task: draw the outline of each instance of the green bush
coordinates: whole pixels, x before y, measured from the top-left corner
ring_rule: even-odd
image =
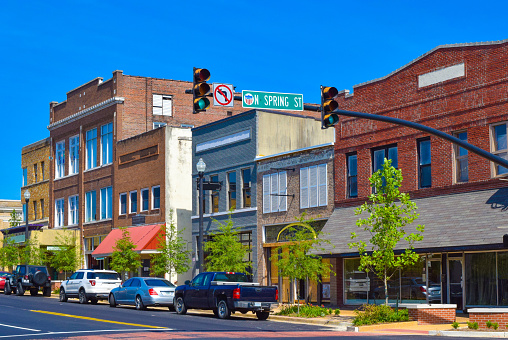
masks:
[[[357,326],[374,324],[378,323],[389,322],[395,322],[408,321],[409,319],[408,313],[407,309],[403,309],[396,311],[389,306],[383,305],[363,305],[360,310],[355,310],[356,316],[353,321],[353,325]]]
[[[499,328],[499,324],[496,322],[495,321],[492,325],[492,327],[495,329],[493,330],[497,330]]]
[[[288,305],[282,306],[281,310],[275,315],[296,316],[309,318],[326,316],[332,314],[331,309],[313,305],[309,304],[300,305],[300,314],[298,314],[298,305]]]
[[[335,309],[334,314],[337,316],[341,315],[340,314],[340,309]]]
[[[491,321],[489,319],[486,323],[486,327],[490,329],[492,326],[493,325]]]
[[[457,329],[459,327],[459,323],[455,321],[455,322],[452,323],[452,327],[455,329]]]
[[[60,287],[57,287],[56,289],[51,292],[54,294],[59,294],[60,292]]]
[[[468,323],[468,328],[471,329],[476,330],[480,327],[479,326],[477,322],[468,322],[467,325]]]

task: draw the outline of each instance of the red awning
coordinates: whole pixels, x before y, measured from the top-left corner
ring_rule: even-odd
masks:
[[[132,243],[137,246],[133,250],[139,253],[152,253],[157,252],[156,249],[158,245],[158,235],[162,235],[161,224],[157,224],[155,225],[149,225],[133,227],[129,227],[128,229]],[[116,241],[122,237],[123,229],[113,229],[92,253],[92,257],[102,257],[111,256],[114,250],[114,246],[116,245]]]

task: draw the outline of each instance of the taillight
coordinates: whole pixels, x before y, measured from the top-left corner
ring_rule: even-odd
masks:
[[[276,289],[275,300],[278,301],[279,299],[279,293],[278,289]]]
[[[240,299],[240,288],[235,288],[233,291],[233,299]]]
[[[226,274],[235,274],[235,272],[226,272]]]
[[[426,289],[422,286],[420,286],[420,288],[421,292],[425,293],[426,291]]]
[[[48,277],[48,281],[51,281],[51,277],[49,275]]]
[[[152,288],[150,288],[148,292],[149,292],[149,295],[158,295],[158,293]]]
[[[28,280],[28,275],[25,275],[24,278],[26,280]]]
[[[94,280],[89,280],[89,284],[90,282],[91,286],[95,286],[96,285],[96,281]]]

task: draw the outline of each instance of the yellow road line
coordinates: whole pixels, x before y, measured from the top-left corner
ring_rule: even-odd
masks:
[[[167,327],[163,327],[147,325],[131,323],[122,322],[116,321],[106,320],[94,318],[81,316],[66,314],[53,312],[38,310],[31,310],[31,312],[41,313],[46,314],[61,316],[73,318],[82,319],[101,322],[118,324],[134,326],[140,327],[151,328],[161,329],[165,329]]]

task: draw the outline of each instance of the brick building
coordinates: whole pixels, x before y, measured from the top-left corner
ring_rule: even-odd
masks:
[[[436,298],[444,303],[456,303],[459,309],[477,305],[508,306],[508,249],[503,244],[503,235],[507,234],[508,208],[508,170],[437,137],[412,129],[382,122],[352,118],[342,118],[336,128],[335,161],[335,210],[322,231],[330,233],[330,239],[335,246],[331,260],[338,275],[331,278],[331,304],[357,304],[384,299],[373,276],[358,271],[359,256],[347,247],[351,232],[357,232],[360,239],[367,240],[371,238],[355,226],[354,208],[366,200],[371,191],[368,179],[381,165],[385,157],[393,160],[393,165],[402,170],[404,180],[400,190],[408,193],[419,208],[420,217],[415,224],[425,224],[424,240],[416,244],[416,251],[422,255],[422,260],[417,266],[399,273],[395,278],[389,292],[391,301],[398,297],[403,302],[425,302],[426,295],[419,293],[428,286],[436,288]],[[336,98],[341,109],[396,117],[426,125],[455,136],[487,151],[508,159],[507,139],[508,103],[506,95],[508,88],[508,40],[494,42],[448,45],[439,46],[386,76],[355,86],[353,94],[343,90]],[[364,288],[358,289],[360,282]]]

